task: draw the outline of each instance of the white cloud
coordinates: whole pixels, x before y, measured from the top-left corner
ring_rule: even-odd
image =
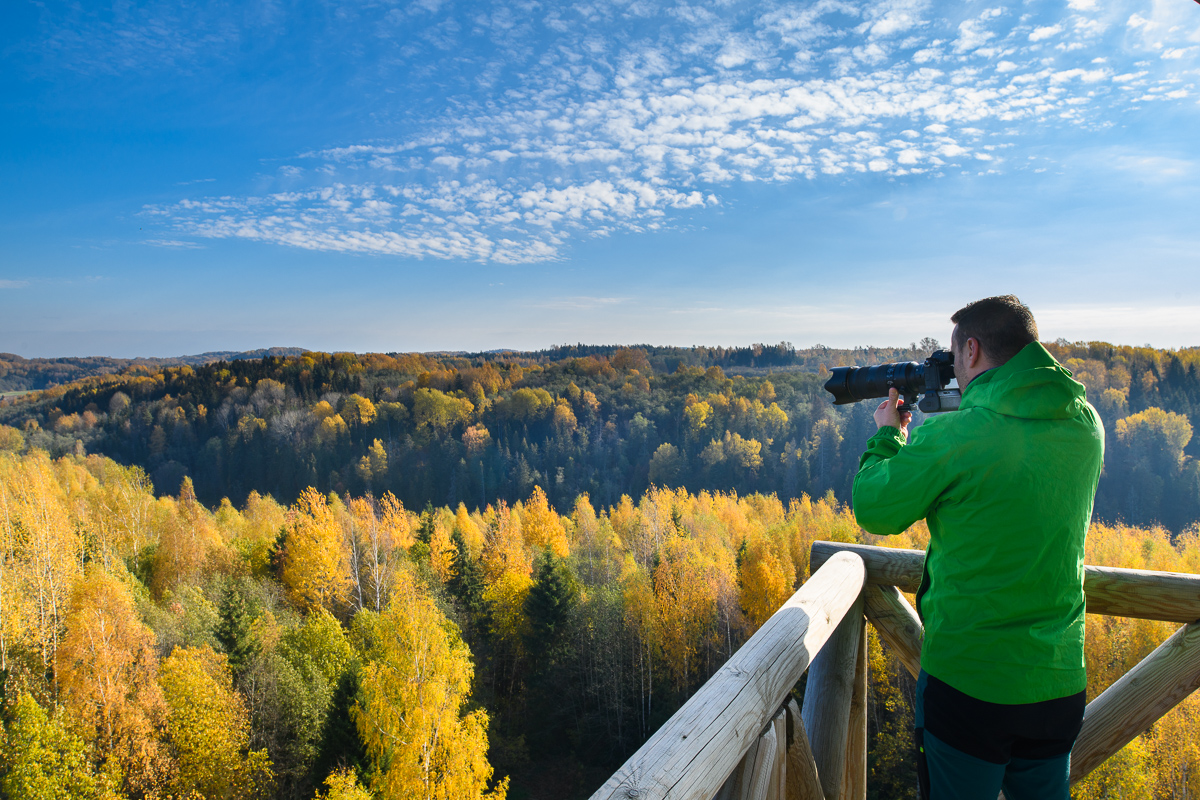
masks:
[[[1156,182],[1171,182],[1188,178],[1200,171],[1194,162],[1176,158],[1132,152],[1105,153],[1101,162],[1116,169],[1137,174],[1140,179]]]
[[[1006,168],[997,151],[1051,126],[1101,127],[1130,103],[1152,100],[1167,103],[1191,97],[1183,85],[1154,83],[1190,54],[1182,33],[1171,33],[1157,4],[1106,34],[1104,23],[1064,10],[1020,17],[996,6],[964,21],[948,21],[923,0],[896,0],[863,6],[843,0],[820,0],[804,6],[773,1],[750,17],[737,6],[646,8],[636,12],[658,23],[654,36],[606,36],[593,27],[613,9],[582,7],[556,10],[547,45],[524,31],[541,12],[515,7],[479,22],[499,48],[522,43],[520,79],[448,115],[407,125],[394,138],[303,153],[306,167],[282,167],[276,186],[250,197],[209,197],[150,207],[144,212],[173,233],[159,242],[182,242],[187,238],[240,238],[314,249],[507,262],[561,259],[569,243],[582,237],[671,228],[718,205],[729,184],[756,181],[875,180],[940,174],[940,167],[986,162],[993,170]],[[1161,57],[1141,69],[1112,39],[1151,28],[1173,46],[1156,48]],[[1069,0],[1073,11],[1094,11],[1094,0]],[[1057,36],[1057,48],[1038,44]]]
[[[203,246],[193,242],[171,239],[146,239],[142,243],[150,246],[180,249],[203,249]]]
[[[974,19],[963,21],[959,26],[959,34],[954,46],[955,51],[961,53],[977,49],[996,35],[992,32],[986,29],[982,20]]]
[[[29,280],[0,279],[0,289],[15,289],[24,288],[29,285]]]
[[[1029,41],[1036,42],[1055,36],[1062,32],[1063,28],[1062,24],[1055,24],[1053,25],[1036,27],[1028,36]]]

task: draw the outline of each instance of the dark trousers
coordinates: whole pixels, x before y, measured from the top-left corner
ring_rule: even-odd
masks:
[[[916,736],[920,789],[923,800],[995,800],[1002,788],[1009,800],[1069,800],[1070,752],[1081,727],[1086,701],[1085,693],[1030,704],[1008,705],[980,701],[921,671],[916,692]]]

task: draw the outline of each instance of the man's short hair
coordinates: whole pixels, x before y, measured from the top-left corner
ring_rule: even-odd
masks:
[[[1012,294],[982,299],[969,304],[952,315],[951,320],[956,326],[957,339],[953,343],[956,348],[969,338],[975,338],[988,358],[999,365],[1007,362],[1027,345],[1038,340],[1038,329],[1030,309]]]

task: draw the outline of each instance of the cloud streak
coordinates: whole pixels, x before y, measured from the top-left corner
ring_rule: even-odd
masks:
[[[693,223],[725,202],[733,187],[749,182],[934,180],[950,174],[1029,169],[1027,160],[1011,158],[1016,149],[1060,128],[1100,129],[1144,103],[1188,103],[1194,96],[1197,30],[1174,24],[1168,10],[1118,17],[1088,0],[1074,0],[1056,17],[1022,15],[998,6],[957,19],[958,7],[908,0],[862,5],[820,0],[813,5],[732,6],[721,12],[681,5],[658,10],[631,3],[583,5],[567,10],[516,9],[464,16],[451,5],[408,17],[422,47],[453,47],[464,28],[494,46],[471,76],[477,87],[449,114],[399,122],[395,140],[357,143],[305,153],[279,170],[276,190],[249,196],[199,197],[147,207],[144,213],[178,236],[250,240],[317,250],[522,264],[563,258],[572,241],[624,231],[651,231]],[[504,77],[505,64],[525,67],[519,76]]]

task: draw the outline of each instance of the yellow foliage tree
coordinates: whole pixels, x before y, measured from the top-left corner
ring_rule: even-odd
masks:
[[[569,546],[564,526],[557,513],[549,507],[547,497],[540,486],[535,486],[529,500],[521,508],[522,528],[527,546],[538,551],[548,546],[556,556],[567,557],[569,550]]]
[[[160,681],[168,709],[167,731],[177,770],[170,787],[176,797],[212,800],[238,800],[255,797],[270,784],[271,765],[265,750],[249,751],[249,717],[242,697],[232,688],[232,680],[225,657],[206,647],[177,649],[160,664]]]
[[[191,478],[184,478],[177,501],[168,497],[160,498],[157,513],[159,532],[158,548],[155,552],[151,587],[159,597],[195,580],[208,562],[224,560],[225,542],[211,514],[196,499]]]
[[[451,539],[453,528],[453,518],[447,519],[448,514],[440,512],[435,514],[432,534],[429,541],[430,555],[430,565],[440,582],[444,585],[449,581],[453,574],[456,555],[457,551]]]
[[[677,537],[667,544],[654,574],[654,588],[659,614],[658,631],[668,670],[677,689],[686,693],[698,676],[699,666],[697,657],[716,635],[717,601],[709,570],[694,540]]]
[[[739,602],[754,631],[760,627],[792,595],[795,572],[786,553],[779,553],[770,541],[763,536],[754,536],[747,539],[740,570]]]
[[[325,780],[325,785],[327,792],[322,794],[319,790],[313,800],[366,800],[373,800],[371,793],[360,784],[354,770],[347,768],[343,768],[331,773]]]
[[[0,454],[0,555],[0,666],[7,670],[10,646],[19,642],[32,643],[39,653],[43,668],[49,668],[54,662],[72,584],[82,572],[83,544],[69,498],[54,464],[43,450],[35,450],[20,459],[8,453]]]
[[[348,425],[366,425],[371,423],[376,419],[377,411],[373,402],[369,399],[357,394],[350,394],[342,401],[340,413]]]
[[[303,492],[289,511],[281,579],[293,600],[302,608],[309,609],[320,606],[333,610],[343,605],[349,598],[350,581],[350,564],[342,527],[324,495],[310,487]]]
[[[361,736],[375,762],[370,784],[377,796],[429,800],[469,800],[476,797],[503,800],[507,787],[506,779],[491,793],[486,788],[493,771],[487,760],[487,713],[481,709],[463,714],[463,706],[469,696],[473,671],[470,652],[455,627],[439,610],[408,569],[399,574],[395,596],[378,621],[367,665],[363,668],[360,700],[353,713]]]

